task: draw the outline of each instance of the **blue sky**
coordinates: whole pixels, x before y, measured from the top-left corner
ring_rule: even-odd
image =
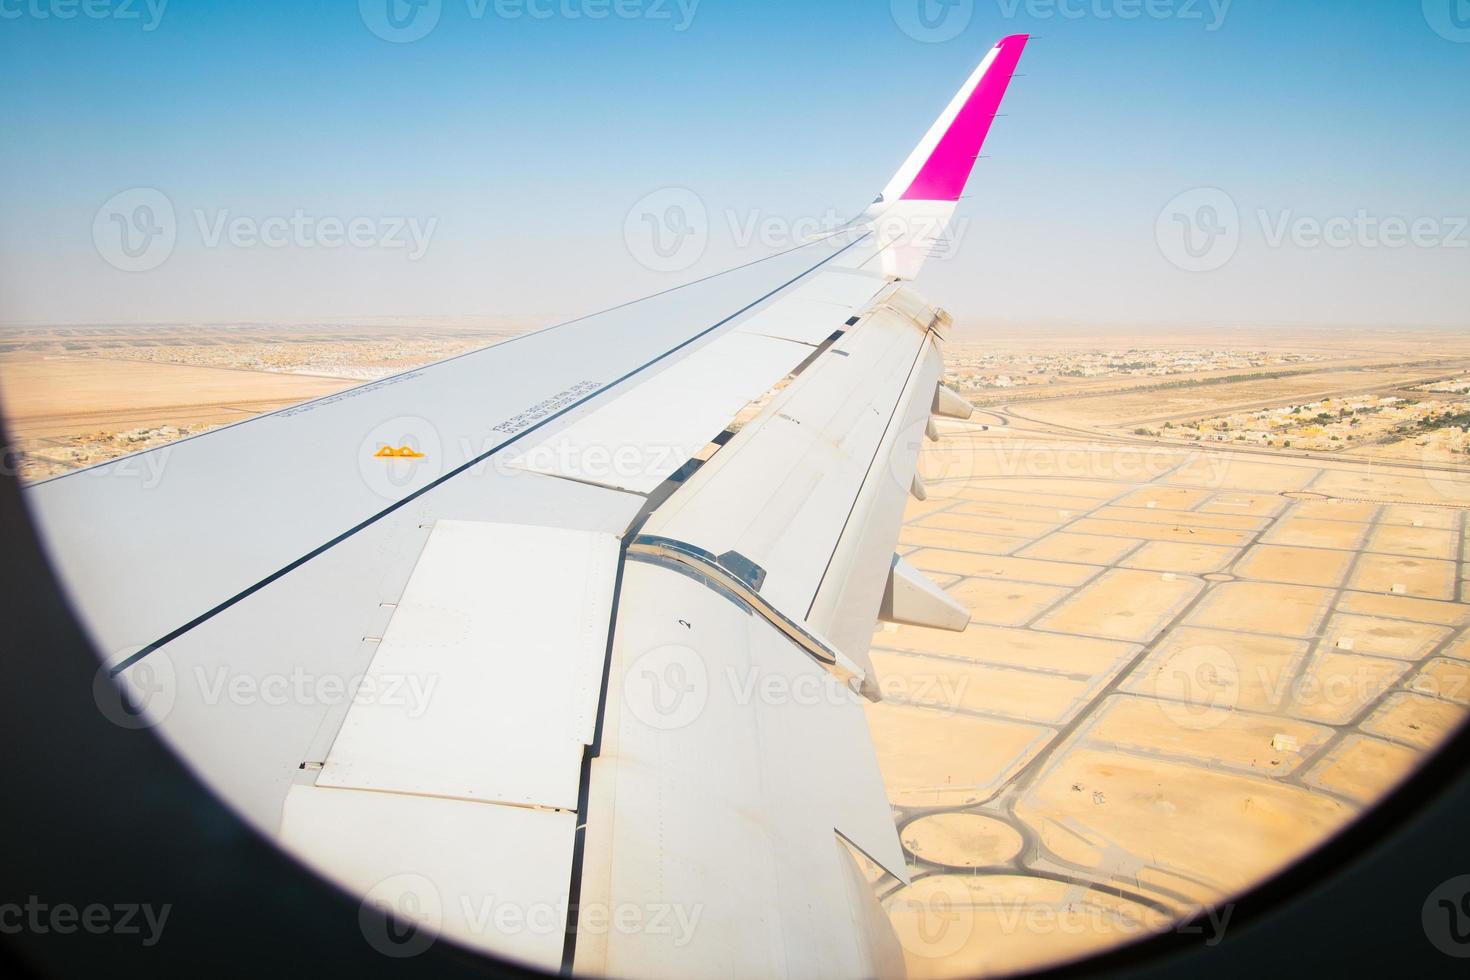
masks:
[[[1460,0],[1368,4],[1302,0],[858,0],[428,0],[422,11],[398,6],[402,43],[386,40],[385,0],[0,0],[0,322],[300,322],[382,316],[577,315],[768,253],[811,224],[849,215],[870,201],[995,38],[1020,31],[1035,34],[961,209],[955,256],[925,270],[922,291],[969,321],[1003,323],[1250,325],[1277,323],[1470,326],[1470,180],[1470,3]],[[674,269],[650,268],[629,215],[669,187],[694,193],[709,246]],[[1215,222],[1223,192],[1235,243],[1200,260],[1180,254],[1172,208]],[[142,202],[149,231],[171,210],[172,246],[133,262],[110,244]],[[1312,236],[1313,224],[1336,222],[1343,237],[1329,245]],[[1394,220],[1418,229],[1416,240],[1395,245]]]

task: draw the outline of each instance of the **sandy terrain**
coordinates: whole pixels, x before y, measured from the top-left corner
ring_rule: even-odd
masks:
[[[910,509],[903,537],[910,561],[971,607],[975,621],[963,634],[889,625],[875,632],[874,666],[895,696],[869,713],[915,884],[877,881],[914,977],[990,975],[1050,964],[1129,941],[1196,913],[1223,916],[1233,895],[1282,868],[1379,800],[1463,723],[1470,710],[1470,604],[1465,604],[1466,508],[1461,481],[1413,466],[1318,461],[1078,435],[1074,429],[1019,424],[1007,426],[949,425],[923,459],[931,499]],[[1087,412],[1075,406],[1057,414],[1075,423]]]
[[[948,367],[968,370],[980,411],[970,424],[945,423],[920,462],[930,499],[910,504],[898,550],[974,613],[963,633],[884,625],[875,633],[873,663],[890,698],[867,713],[914,883],[908,886],[869,868],[916,978],[988,975],[1049,965],[1125,943],[1203,911],[1202,930],[1223,929],[1232,896],[1288,864],[1377,802],[1462,724],[1470,710],[1470,535],[1470,457],[1445,450],[1452,429],[1340,451],[1183,441],[1162,434],[1166,419],[1211,419],[1369,392],[1404,399],[1463,399],[1470,387],[1470,343],[1456,335],[1261,331],[1230,337],[1154,332],[1089,338],[1029,329],[968,338]],[[388,324],[298,328],[40,328],[0,334],[0,392],[29,477],[101,460],[503,339],[515,324]],[[1031,379],[1002,391],[978,376],[1008,372]]]
[[[20,451],[21,477],[33,480],[99,462],[343,390],[348,387],[503,340],[529,329],[531,324],[500,321],[482,324],[342,325],[298,327],[168,327],[8,328],[0,332],[0,400],[14,445]]]

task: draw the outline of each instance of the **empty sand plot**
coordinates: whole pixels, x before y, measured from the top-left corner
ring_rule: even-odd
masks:
[[[1454,562],[1373,554],[1366,554],[1361,557],[1349,583],[1350,589],[1432,599],[1451,600],[1457,596],[1457,566]]]
[[[1465,633],[1456,638],[1441,652],[1443,656],[1470,661],[1470,633]]]
[[[1189,622],[1192,626],[1252,631],[1267,634],[1293,636],[1311,636],[1315,634],[1331,604],[1333,593],[1325,589],[1269,583],[1233,582],[1216,586],[1191,615]]]
[[[3,363],[4,401],[7,421],[13,436],[56,436],[99,430],[116,430],[197,421],[216,423],[238,421],[253,414],[337,392],[354,384],[350,381],[256,371],[80,357],[6,359]]]
[[[1341,585],[1354,558],[1352,552],[1268,545],[1251,548],[1234,568],[1235,573],[1244,578],[1312,586],[1335,587]]]
[[[1239,551],[1233,548],[1200,544],[1156,541],[1147,543],[1121,563],[1122,567],[1189,574],[1203,574],[1221,571],[1234,561]]]
[[[1028,622],[1070,594],[1070,590],[1066,588],[1028,583],[978,578],[970,578],[947,590],[970,609],[974,621],[993,625],[1017,626]]]
[[[932,549],[914,551],[907,559],[914,567],[924,570],[967,576],[996,578],[1045,584],[1078,585],[1097,576],[1103,569],[1098,566],[1051,562],[995,555],[987,555]]]
[[[920,818],[906,825],[901,831],[901,840],[905,848],[923,860],[955,867],[986,867],[1004,864],[1019,855],[1024,846],[1024,840],[1017,830],[1001,820],[976,813],[942,813]]]
[[[1194,510],[1212,498],[1213,494],[1206,490],[1188,488],[1161,486],[1149,486],[1128,494],[1116,501],[1115,506],[1134,508],[1176,510],[1187,511]]]
[[[1142,540],[1061,532],[1052,534],[1018,551],[1016,556],[1036,559],[1074,561],[1108,565],[1112,564],[1142,544]]]
[[[1020,491],[997,486],[983,487],[968,485],[956,493],[957,497],[980,504],[1007,504],[1051,508],[1056,511],[1074,514],[1092,509],[1104,502],[1094,498],[1064,494]]]
[[[1204,707],[1194,710],[1151,698],[1126,695],[1112,697],[1081,734],[1087,742],[1103,748],[1124,749],[1139,753],[1190,758],[1214,767],[1252,772],[1271,777],[1281,777],[1294,771],[1303,760],[1332,737],[1332,729],[1275,716]]]
[[[899,538],[900,544],[928,548],[943,548],[953,550],[983,553],[1006,554],[1027,542],[1024,538],[998,535],[971,533],[912,525],[907,525],[902,530]]]
[[[1039,835],[1044,846],[1060,857],[1084,867],[1101,865],[1120,849],[1150,866],[1163,868],[1209,884],[1221,894],[1233,894],[1278,870],[1273,854],[1303,852],[1348,820],[1353,812],[1338,802],[1280,782],[1212,770],[1189,764],[1079,747],[1063,757],[1016,803],[1015,814]]]
[[[1371,802],[1381,797],[1405,778],[1417,767],[1420,755],[1410,749],[1381,740],[1356,734],[1350,736],[1332,750],[1305,777],[1309,784],[1363,803]]]
[[[1460,544],[1458,532],[1405,525],[1385,525],[1376,528],[1370,537],[1367,547],[1369,551],[1401,555],[1452,560],[1457,557]]]
[[[1311,547],[1354,551],[1360,548],[1366,537],[1368,526],[1357,522],[1333,521],[1296,517],[1290,515],[1277,521],[1261,538],[1262,542],[1287,546]]]
[[[1300,501],[1294,504],[1289,515],[1294,518],[1317,520],[1333,520],[1366,523],[1372,522],[1381,509],[1380,505],[1373,503],[1328,499]]]
[[[1315,468],[1266,462],[1253,462],[1234,457],[1212,456],[1195,459],[1168,476],[1163,482],[1170,485],[1198,487],[1220,491],[1227,490],[1262,491],[1276,493],[1302,490],[1316,479],[1320,471]]]
[[[1049,724],[1060,724],[1070,720],[1104,679],[1084,680],[1058,674],[961,662],[956,660],[873,651],[872,659],[886,703],[919,705],[951,712],[962,711]]]
[[[1265,520],[1248,516],[1121,507],[1110,505],[1098,509],[1088,516],[1098,519],[1117,521],[1131,521],[1194,528],[1211,528],[1246,531],[1256,531],[1265,526]]]
[[[1204,585],[1194,578],[1178,577],[1166,581],[1160,574],[1130,570],[1113,570],[1081,590],[1071,599],[1035,624],[1041,629],[1139,642],[1152,638],[1197,595]]]
[[[971,486],[981,490],[996,489],[1023,494],[1047,494],[1091,501],[1094,505],[1117,497],[1133,489],[1131,484],[1088,479],[1063,477],[1047,478],[1020,477],[999,479],[982,477],[972,481]],[[1036,451],[1043,456],[1053,456],[1050,450],[1040,449]]]
[[[1426,656],[1450,634],[1450,629],[1428,624],[1343,614],[1336,614],[1328,623],[1324,633],[1328,645],[1340,650],[1407,660],[1419,660]]]
[[[1470,705],[1470,664],[1454,659],[1436,658],[1427,662],[1407,686],[1415,692],[1462,705]]]
[[[1020,874],[937,874],[924,877],[886,897],[883,904],[905,955],[904,974],[911,979],[1000,976],[1026,972],[1133,941],[1150,930],[1166,929],[1169,920],[1153,909],[1104,892],[1075,886],[1063,881]]]
[[[1398,692],[1389,696],[1375,713],[1361,727],[1365,732],[1422,749],[1431,749],[1445,741],[1463,724],[1470,713],[1465,706],[1409,692]]]
[[[1045,524],[1053,526],[1069,518],[1061,516],[1067,511],[1055,507],[1023,505],[994,502],[967,501],[953,506],[948,513],[985,518],[995,517],[1005,520],[1021,520]]]
[[[1083,518],[1070,525],[1069,530],[1084,533],[1163,541],[1188,542],[1203,544],[1238,547],[1248,543],[1249,536],[1246,532],[1194,527],[1179,522],[1159,524],[1146,522],[1107,520]]]
[[[1346,724],[1354,719],[1369,705],[1382,696],[1404,677],[1412,665],[1401,661],[1345,654],[1335,650],[1319,650],[1309,661],[1304,672],[1290,685],[1290,701],[1285,712],[1301,719],[1336,725]]]
[[[999,535],[1031,538],[1047,533],[1059,522],[1055,520],[1046,523],[999,516],[980,516],[947,511],[924,516],[916,522],[917,527],[989,535]]]
[[[908,651],[958,658],[997,665],[1015,666],[1088,678],[1101,673],[1109,673],[1140,650],[1137,646],[1121,642],[1047,633],[1031,630],[996,627],[972,623],[964,632],[955,632],[908,626],[879,631],[874,638],[874,648]]]
[[[1389,502],[1409,502],[1438,501],[1445,498],[1446,484],[1466,486],[1463,476],[1449,474],[1445,477],[1414,474],[1400,470],[1392,472],[1378,470],[1344,469],[1325,472],[1311,489],[1336,497],[1377,499]],[[1460,489],[1460,497],[1450,502],[1465,503],[1464,489]]]
[[[869,704],[865,710],[890,800],[900,806],[958,805],[979,802],[993,794],[1048,742],[1055,731],[1038,726],[902,705]],[[924,746],[924,752],[914,752],[914,746]]]
[[[1338,605],[1339,610],[1371,616],[1405,619],[1447,625],[1460,625],[1470,619],[1470,605],[1427,600],[1391,595],[1350,592],[1343,595]]]
[[[1378,522],[1384,524],[1403,525],[1448,531],[1452,530],[1457,531],[1462,527],[1465,511],[1456,507],[1418,507],[1410,505],[1395,504],[1384,507]]]
[[[1234,709],[1281,715],[1292,695],[1291,685],[1311,646],[1304,640],[1185,627],[1170,631],[1143,665],[1131,673],[1123,686],[1124,690],[1181,704],[1185,708],[1172,717],[1188,720],[1197,710]]]
[[[1224,492],[1211,495],[1208,500],[1197,508],[1198,512],[1207,513],[1234,514],[1258,517],[1271,517],[1276,515],[1288,505],[1286,499],[1274,494],[1253,494],[1233,492]]]

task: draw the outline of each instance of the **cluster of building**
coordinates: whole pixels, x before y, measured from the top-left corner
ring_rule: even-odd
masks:
[[[21,440],[20,451],[17,456],[22,481],[32,482],[103,462],[124,455],[162,446],[188,436],[194,435],[219,427],[211,424],[147,427],[117,432],[97,432],[61,437]]]
[[[1311,355],[1272,351],[1126,348],[1110,350],[1041,352],[1033,353],[999,350],[989,346],[960,344],[949,347],[946,352],[948,376],[958,387],[974,389],[1000,389],[1060,383],[1073,380],[1118,377],[1161,377],[1219,371],[1287,365],[1321,359]]]
[[[1242,443],[1275,448],[1332,451],[1374,444],[1411,442],[1419,446],[1433,446],[1450,453],[1470,453],[1470,400],[1413,400],[1400,397],[1365,394],[1181,422],[1166,422],[1162,426],[1137,429],[1137,434],[1200,442]]]

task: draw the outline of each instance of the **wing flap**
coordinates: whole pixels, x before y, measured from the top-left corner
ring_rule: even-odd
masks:
[[[436,796],[573,810],[578,802],[582,751],[593,740],[619,554],[618,540],[609,534],[542,527],[445,521],[434,528],[317,779],[317,786]]]
[[[466,946],[556,973],[562,961],[576,814],[399,794],[331,789],[297,785],[287,795],[281,829],[281,842],[323,875],[364,899],[364,904],[395,914],[398,930],[417,927],[441,933]],[[364,936],[385,952],[410,955],[416,938],[400,934],[397,940],[371,932],[382,925],[363,917]]]

